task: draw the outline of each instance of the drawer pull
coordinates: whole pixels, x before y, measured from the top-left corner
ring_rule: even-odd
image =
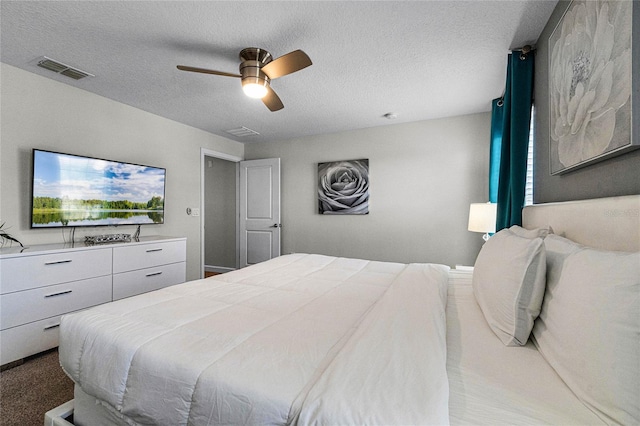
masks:
[[[59,292],[45,295],[44,297],[46,298],[58,296],[66,294],[72,293],[72,290],[67,290],[65,291]]]
[[[45,331],[60,327],[60,323],[52,325],[51,325],[44,328],[43,330]]]
[[[154,249],[149,249],[145,251],[148,253],[161,251],[164,249],[160,248],[156,248]]]
[[[158,271],[160,272],[155,272],[146,274],[146,277],[150,277],[160,275],[162,274],[162,271]]]
[[[71,263],[73,261],[70,259],[66,260],[55,261],[45,262],[45,265],[51,265],[67,263]]]

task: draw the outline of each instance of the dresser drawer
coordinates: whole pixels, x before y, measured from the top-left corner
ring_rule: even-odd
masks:
[[[155,290],[184,282],[186,277],[186,261],[177,263],[127,272],[113,275],[113,300],[117,300],[123,298]]]
[[[0,364],[3,365],[58,346],[59,338],[59,332],[60,316],[56,316],[51,318],[0,331]]]
[[[4,294],[67,282],[107,275],[111,275],[111,248],[80,251],[74,251],[12,258],[0,259],[0,294]]]
[[[4,330],[8,328],[77,310],[111,301],[112,295],[112,276],[106,276],[77,281],[8,294],[0,295],[0,328]]]
[[[113,256],[113,273],[119,273],[157,266],[166,264],[186,261],[186,240],[178,241],[158,242],[147,244],[139,244],[128,246],[114,247]]]

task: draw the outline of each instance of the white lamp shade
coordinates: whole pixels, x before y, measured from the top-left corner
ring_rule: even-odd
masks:
[[[248,96],[254,98],[263,98],[267,95],[268,91],[268,78],[264,75],[251,75],[245,76],[244,73],[248,68],[245,68],[243,72],[243,77],[241,81],[244,93]],[[259,69],[256,72],[260,73]]]
[[[267,93],[267,89],[264,85],[257,83],[247,83],[242,86],[244,93],[248,96],[252,98],[264,98]]]
[[[496,227],[497,203],[472,203],[470,206],[469,215],[468,230],[474,232],[491,233],[495,233]]]

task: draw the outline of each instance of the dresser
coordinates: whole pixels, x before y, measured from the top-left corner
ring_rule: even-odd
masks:
[[[65,244],[34,245],[23,250],[18,247],[0,249],[0,366],[57,346],[60,317],[67,313],[184,282],[186,275],[186,238],[151,236],[142,238],[134,242],[87,246],[83,243]]]

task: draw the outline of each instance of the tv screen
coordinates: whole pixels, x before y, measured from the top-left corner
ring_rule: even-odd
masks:
[[[164,224],[165,169],[121,162],[33,149],[32,207],[31,228],[101,226],[153,224]]]

